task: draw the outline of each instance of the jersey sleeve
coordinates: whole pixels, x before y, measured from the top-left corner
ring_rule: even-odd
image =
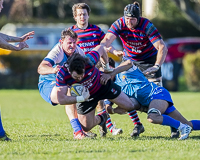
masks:
[[[61,49],[60,43],[57,43],[47,55],[44,59],[46,61],[50,62],[52,66],[53,66],[58,63],[61,62],[62,58],[63,60],[63,54],[64,56],[63,52],[62,47]]]
[[[108,33],[111,33],[115,35],[116,36],[118,36],[119,35],[122,28],[122,22],[123,24],[122,19],[121,17],[120,19],[116,20],[111,26],[108,31]]]
[[[98,52],[93,50],[91,51],[85,55],[88,59],[89,58],[90,62],[90,66],[91,65],[93,66],[97,64],[100,59],[100,56]]]
[[[153,24],[154,23],[152,23],[150,21],[146,22],[147,24],[145,30],[145,32],[152,44],[156,42],[161,39],[162,39],[160,34],[159,33],[157,29]]]
[[[62,68],[60,68],[56,75],[56,86],[58,87],[62,86],[66,86],[65,79],[65,73],[66,73],[63,65]]]
[[[105,36],[105,34],[100,28],[100,33],[101,31],[100,36],[100,41],[102,41]]]

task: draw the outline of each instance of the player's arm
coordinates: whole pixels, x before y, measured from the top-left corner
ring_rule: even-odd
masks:
[[[56,103],[56,102],[61,105],[72,104],[73,104],[77,103],[76,98],[77,97],[71,96],[69,87],[67,86],[57,86],[55,87],[54,87],[51,93],[51,98],[54,98],[50,100],[52,100],[52,102]]]
[[[60,68],[60,66],[58,65],[54,68],[53,68],[51,63],[49,61],[43,60],[38,67],[38,70],[37,70],[39,74],[44,75],[49,74],[53,74],[57,73]]]
[[[68,86],[58,86],[57,84],[57,86],[53,88],[51,95],[51,97],[55,98],[53,99],[55,100],[52,100],[52,102],[56,102],[60,104],[60,105],[64,105],[71,104],[80,103],[88,100],[90,96],[89,90],[85,87],[83,88],[82,95],[80,96],[71,96],[70,89]]]
[[[22,50],[24,48],[28,48],[28,44],[27,46],[26,42],[21,42],[15,46],[11,44],[10,44],[1,37],[1,34],[0,36],[0,48],[11,50],[16,51]]]
[[[168,50],[163,40],[162,39],[158,41],[153,44],[156,49],[158,50],[157,57],[155,64],[155,65],[159,65],[160,66],[164,63]]]
[[[111,74],[112,78],[113,77],[117,76],[115,75],[121,72],[125,71],[131,68],[133,65],[131,60],[128,60],[122,63],[114,69],[114,70]]]
[[[158,41],[153,44],[154,46],[158,51],[156,61],[154,66],[149,68],[142,72],[145,74],[150,74],[155,72],[159,70],[160,66],[162,65],[165,60],[168,50],[163,40],[162,39]]]
[[[127,70],[131,68],[133,65],[131,61],[132,60],[128,60],[122,63],[117,67],[113,70],[114,71],[108,74],[102,74],[102,75],[100,79],[101,84],[104,84],[105,85],[109,79],[114,79],[115,76],[119,73]]]
[[[106,46],[104,47],[108,47],[111,46],[112,42],[117,38],[113,33],[107,33],[101,42],[101,45]]]
[[[16,37],[7,35],[2,33],[0,33],[0,37],[6,41],[7,42],[23,42],[34,37],[31,35],[34,35],[34,31],[30,31],[32,32],[29,32],[20,37]]]

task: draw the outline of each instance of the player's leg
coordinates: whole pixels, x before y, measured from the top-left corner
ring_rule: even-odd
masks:
[[[11,141],[10,137],[9,139],[5,131],[4,130],[1,118],[1,110],[0,112],[0,141]]]
[[[84,131],[89,131],[94,127],[97,125],[101,125],[99,124],[104,123],[106,122],[106,120],[104,116],[105,114],[107,117],[106,113],[101,115],[96,115],[95,117],[95,109],[93,109],[93,110],[85,114],[79,114],[78,112],[78,118],[81,124]]]
[[[155,99],[150,102],[148,113],[147,111],[148,117],[148,121],[155,124],[159,124],[168,126],[173,127],[180,130],[181,136],[179,139],[179,140],[183,140],[187,138],[188,138],[189,135],[191,131],[192,127],[189,126],[189,125],[181,123],[181,122],[169,116],[164,114],[168,107],[169,107],[169,103],[167,101],[159,99]]]
[[[176,109],[173,105],[172,107],[170,107],[166,110],[172,110],[168,115],[173,118],[180,121],[181,122],[185,124],[187,124],[191,126],[193,130],[200,130],[200,120],[193,120],[189,121],[181,115],[181,113],[177,110]],[[168,109],[171,108],[173,109]]]
[[[136,111],[136,109],[139,109],[140,107],[140,105],[134,98],[132,102],[130,99],[125,93],[121,92],[121,94],[116,98],[112,100],[111,101],[116,104],[121,108],[127,111],[129,115],[129,116],[134,124],[135,124],[135,126],[132,133],[131,134],[132,138],[134,136],[139,136],[139,134],[144,132],[144,128],[141,122],[140,121]]]
[[[108,119],[107,117],[106,126],[107,128],[100,128],[100,135],[103,136],[101,137],[106,136],[107,130],[108,129],[110,129],[109,130],[112,134],[113,135],[117,135],[122,133],[123,132],[121,128],[116,128],[116,126],[112,123],[111,118],[109,114],[110,113],[107,113]],[[97,107],[96,106],[97,110],[97,114],[100,115],[107,112],[106,111],[105,107],[104,102],[102,99],[100,102],[99,100]]]

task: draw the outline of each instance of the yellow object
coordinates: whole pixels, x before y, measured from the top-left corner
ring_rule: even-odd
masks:
[[[0,48],[0,55],[8,55],[13,51],[10,50]]]

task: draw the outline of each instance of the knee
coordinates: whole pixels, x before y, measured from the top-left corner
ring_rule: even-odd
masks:
[[[161,113],[158,109],[152,108],[150,110],[149,109],[147,113],[148,115],[147,119],[150,123],[154,123],[157,124],[157,122],[160,116],[161,116]]]
[[[156,119],[156,114],[152,113],[150,115],[149,113],[147,118],[148,122],[153,123],[155,123]]]

